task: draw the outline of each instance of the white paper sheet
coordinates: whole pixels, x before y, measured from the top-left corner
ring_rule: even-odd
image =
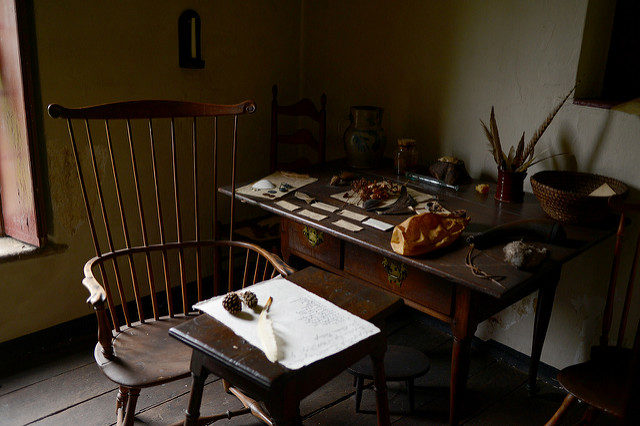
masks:
[[[350,231],[357,232],[363,229],[362,227],[342,219],[339,220],[333,223],[333,225],[346,229]]]
[[[394,225],[378,220],[371,218],[367,220],[362,223],[366,225],[383,231],[387,231],[393,228],[395,226]]]
[[[368,218],[368,216],[348,210],[341,210],[341,211],[337,213],[343,216],[360,222]]]
[[[327,211],[332,213],[338,210],[339,208],[335,206],[321,202],[316,202],[310,205],[311,207]]]
[[[282,200],[275,203],[277,204],[277,205],[289,211],[294,211],[302,207],[298,206],[297,205],[284,200]]]
[[[305,209],[298,212],[301,215],[312,219],[317,221],[321,221],[327,217],[326,215],[321,214],[308,210]]]
[[[255,293],[261,307],[270,296],[274,300],[267,316],[272,320],[278,346],[278,362],[289,369],[297,369],[343,350],[379,332],[376,326],[342,309],[328,301],[298,286],[283,278],[276,278],[245,288]],[[194,308],[200,310],[222,322],[236,334],[260,349],[261,345],[257,332],[257,324],[259,313],[243,306],[242,315],[232,315],[222,307],[222,295],[196,304]]]

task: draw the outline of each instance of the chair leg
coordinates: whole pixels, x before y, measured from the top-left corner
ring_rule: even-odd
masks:
[[[116,399],[116,406],[117,426],[122,426],[124,419],[125,413],[128,397],[128,388],[120,386]]]
[[[410,413],[414,413],[415,409],[415,397],[414,384],[414,380],[413,378],[406,381],[407,392],[409,401]]]
[[[576,397],[571,394],[568,394],[563,401],[563,402],[559,408],[549,421],[544,426],[553,426],[557,424],[562,418],[566,413],[569,408],[576,399]]]
[[[580,421],[575,424],[580,425],[591,425],[595,421],[599,414],[599,410],[592,406],[588,406],[583,416]]]
[[[364,379],[361,375],[356,377],[356,382],[355,405],[355,409],[356,413],[360,413],[360,410],[362,395],[364,384]]]
[[[136,406],[140,390],[139,388],[130,388],[128,394],[128,399],[125,414],[123,426],[133,426]]]

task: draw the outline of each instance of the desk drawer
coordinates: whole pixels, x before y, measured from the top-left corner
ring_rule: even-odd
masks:
[[[381,255],[351,244],[345,244],[344,271],[352,275],[397,294],[418,304],[449,316],[452,311],[452,304],[453,286],[445,280],[394,260],[388,259]]]
[[[341,241],[336,238],[309,226],[304,225],[290,220],[283,219],[282,226],[282,238],[287,240],[287,245],[292,254],[318,261],[320,264],[324,264],[337,269],[341,269]]]

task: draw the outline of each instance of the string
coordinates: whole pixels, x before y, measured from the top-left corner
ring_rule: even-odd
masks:
[[[472,255],[475,247],[472,243],[468,252],[465,259],[465,265],[470,269],[474,276],[481,278],[490,280],[494,282],[504,288],[504,286],[499,282],[505,278],[504,276],[490,274],[477,267],[473,262],[473,257]]]

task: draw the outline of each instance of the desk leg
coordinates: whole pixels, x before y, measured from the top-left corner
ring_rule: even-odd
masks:
[[[539,364],[544,342],[550,319],[557,286],[560,276],[560,268],[550,278],[549,283],[539,289],[535,316],[533,337],[531,357],[529,371],[529,377],[527,387],[530,395],[537,393],[537,377]]]
[[[471,294],[469,289],[461,287],[456,288],[456,300],[455,313],[452,325],[452,330],[454,338],[452,353],[450,387],[450,406],[449,421],[451,425],[457,425],[459,421],[461,406],[461,401],[464,396],[469,369],[471,341],[475,332],[477,325],[471,313]]]
[[[386,349],[386,345],[379,348],[376,352],[371,354],[372,364],[373,362],[374,379],[376,398],[377,424],[380,425],[385,426],[390,424],[390,415],[388,403],[388,399],[384,366],[384,357]]]
[[[198,355],[198,352],[194,350],[191,361],[192,386],[190,394],[189,402],[184,423],[185,426],[194,426],[198,424],[198,420],[200,416],[200,409],[202,398],[203,390],[206,378],[208,375],[208,371],[203,367]]]

